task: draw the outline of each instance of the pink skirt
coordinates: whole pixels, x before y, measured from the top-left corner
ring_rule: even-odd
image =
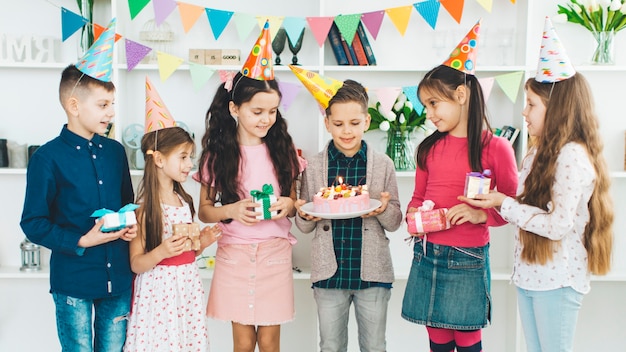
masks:
[[[214,319],[230,321],[244,325],[259,325],[264,326],[277,325],[294,320],[295,315],[292,264],[292,246],[287,239],[277,238],[256,244],[238,244],[220,245],[217,250],[215,267],[208,300],[207,311],[207,316]]]

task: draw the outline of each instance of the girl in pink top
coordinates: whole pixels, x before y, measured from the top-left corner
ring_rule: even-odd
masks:
[[[447,230],[425,234],[410,234],[415,237],[414,258],[407,284],[402,307],[402,315],[406,320],[427,326],[431,351],[481,351],[481,329],[486,326],[490,318],[489,226],[500,226],[506,223],[496,211],[479,209],[461,202],[456,198],[464,193],[465,180],[467,172],[483,172],[487,169],[491,171],[491,187],[509,195],[514,195],[517,184],[517,169],[512,147],[506,139],[493,136],[487,120],[482,89],[476,76],[442,65],[430,71],[419,84],[418,95],[427,110],[427,118],[437,127],[436,131],[422,142],[418,149],[418,167],[416,171],[414,193],[407,212],[416,212],[426,199],[433,201],[436,208],[448,208],[447,217],[453,227]]]
[[[223,234],[218,243],[215,268],[208,301],[207,316],[232,322],[234,351],[253,351],[258,343],[259,351],[279,351],[280,324],[293,320],[294,312],[292,261],[292,246],[297,240],[290,234],[291,222],[287,217],[295,216],[294,202],[296,198],[295,181],[300,172],[299,160],[285,121],[278,110],[281,94],[276,80],[257,80],[243,76],[240,71],[233,79],[231,90],[229,84],[221,84],[207,113],[207,130],[202,140],[201,168],[196,180],[202,181],[199,219],[205,222],[223,222]],[[262,205],[251,200],[250,191],[262,189],[265,184],[272,184],[277,200],[269,209],[278,213],[269,220],[259,220],[254,208]]]

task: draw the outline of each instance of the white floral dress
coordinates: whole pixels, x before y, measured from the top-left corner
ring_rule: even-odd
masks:
[[[146,272],[136,276],[134,283],[133,301],[127,331],[127,337],[123,351],[148,351],[187,352],[208,351],[209,347],[207,327],[204,305],[204,290],[195,261],[189,264],[175,265],[158,265]],[[164,239],[172,236],[172,224],[193,222],[188,204],[184,203],[182,207],[163,205],[164,219]]]

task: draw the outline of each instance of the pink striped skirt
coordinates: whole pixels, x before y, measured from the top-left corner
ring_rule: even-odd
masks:
[[[276,238],[258,244],[232,245],[220,245],[217,250],[215,267],[208,300],[207,311],[207,316],[214,319],[234,322],[245,325],[259,325],[263,326],[278,325],[293,320],[295,315],[292,264],[292,246],[287,239]]]

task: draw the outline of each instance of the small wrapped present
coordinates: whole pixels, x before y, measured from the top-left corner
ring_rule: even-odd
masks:
[[[468,198],[475,198],[476,195],[481,194],[487,194],[490,192],[491,172],[489,169],[485,169],[482,173],[477,172],[473,172],[467,173],[465,183],[464,195]]]
[[[273,186],[270,184],[264,184],[261,191],[255,190],[250,191],[254,202],[262,204],[263,205],[259,207],[255,207],[255,212],[263,213],[255,218],[262,220],[271,219],[272,217],[277,215],[277,211],[269,211],[270,206],[278,200],[274,195],[273,190]]]
[[[426,200],[417,212],[408,213],[406,219],[409,233],[429,233],[449,229],[451,226],[450,222],[446,219],[447,208],[443,208],[433,209],[434,204],[431,200]]]
[[[130,203],[121,208],[118,212],[103,208],[95,211],[91,215],[91,217],[96,217],[98,222],[100,218],[104,219],[104,223],[100,230],[103,232],[112,232],[117,231],[129,226],[135,225],[137,222],[134,210],[135,210],[140,206]]]
[[[172,225],[173,235],[178,235],[184,237],[186,237],[184,251],[198,250],[201,248],[200,237],[200,228],[199,224],[195,223],[181,223]]]

